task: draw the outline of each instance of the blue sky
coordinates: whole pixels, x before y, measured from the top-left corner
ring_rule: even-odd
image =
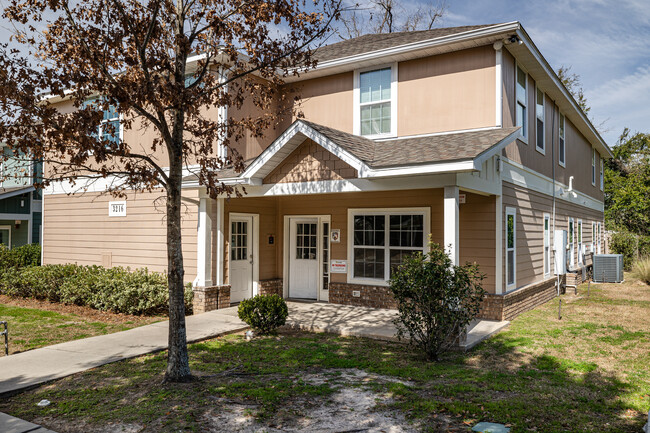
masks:
[[[633,131],[650,132],[650,0],[554,0],[532,1],[478,0],[448,0],[448,10],[441,22],[441,26],[449,26],[520,21],[544,56],[555,69],[561,65],[572,66],[572,72],[580,75],[587,100],[591,108],[590,116],[610,146],[615,144],[624,127],[628,127]]]

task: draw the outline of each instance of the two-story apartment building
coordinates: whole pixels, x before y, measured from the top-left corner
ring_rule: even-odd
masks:
[[[487,277],[484,286],[488,293],[482,316],[497,319],[509,318],[554,296],[553,230],[568,230],[571,266],[579,267],[584,250],[601,248],[603,219],[602,159],[611,157],[610,150],[519,23],[436,29],[425,31],[364,36],[319,48],[317,68],[286,80],[285,90],[301,95],[297,107],[304,115],[262,139],[246,137],[233,145],[247,160],[245,172],[222,171],[221,181],[247,188],[244,197],[209,199],[191,174],[185,179],[184,252],[186,275],[204,298],[229,291],[233,303],[260,293],[279,293],[285,297],[376,307],[395,307],[387,286],[392,268],[413,251],[427,251],[427,238],[447,247],[454,263],[477,262]],[[84,194],[67,195],[63,186],[49,188],[44,199],[44,263],[70,262],[166,269],[164,207],[156,209],[157,193],[131,194],[118,212],[108,210],[114,201],[94,185]],[[222,108],[224,116],[246,116],[246,105],[240,110]],[[145,140],[141,132],[123,131],[125,140]]]
[[[38,243],[40,238],[41,222],[41,191],[34,188],[34,177],[38,175],[41,169],[41,163],[33,161],[23,155],[15,156],[9,148],[0,144],[0,153],[4,154],[0,161],[0,243],[8,248],[16,247],[32,243]]]

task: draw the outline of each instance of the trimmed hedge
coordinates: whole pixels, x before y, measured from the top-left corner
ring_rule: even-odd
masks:
[[[168,313],[168,293],[167,278],[163,273],[150,272],[146,269],[139,269],[132,271],[128,268],[117,267],[108,269],[98,266],[54,265],[3,268],[0,272],[0,293],[10,296],[25,297],[90,307],[98,310],[137,315],[159,315]],[[185,289],[185,304],[187,313],[191,314],[193,293],[190,284]]]
[[[238,311],[238,317],[261,335],[266,335],[274,333],[277,328],[284,325],[288,316],[288,308],[286,302],[276,294],[271,295],[257,295],[252,298],[244,300],[239,304]]]
[[[4,245],[0,243],[0,272],[10,268],[21,268],[31,266],[36,266],[40,265],[41,249],[39,244],[31,244],[9,249]]]

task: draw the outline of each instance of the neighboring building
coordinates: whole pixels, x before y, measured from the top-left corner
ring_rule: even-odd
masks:
[[[484,286],[489,294],[482,313],[485,318],[508,319],[554,296],[553,230],[568,230],[571,268],[580,267],[583,251],[601,248],[603,220],[602,160],[612,153],[518,22],[504,24],[448,28],[414,32],[364,36],[318,49],[318,68],[287,80],[286,91],[300,90],[303,120],[294,120],[265,139],[245,138],[234,145],[248,162],[243,174],[225,170],[220,175],[225,183],[247,185],[245,197],[209,199],[193,177],[185,178],[184,193],[188,207],[182,221],[186,278],[199,288],[230,286],[230,300],[236,302],[259,293],[277,292],[285,297],[375,307],[395,307],[386,285],[392,268],[410,251],[427,251],[427,238],[449,247],[454,263],[476,262],[487,276]],[[108,209],[112,198],[100,195],[101,188],[94,183],[84,195],[66,195],[64,186],[50,188],[45,196],[44,263],[70,262],[166,269],[164,209],[156,210],[155,193],[131,194],[122,208]],[[141,131],[123,131],[125,141],[137,141]],[[246,107],[220,114],[235,117],[248,114]]]
[[[41,208],[42,198],[41,191],[34,188],[33,183],[34,175],[39,176],[42,165],[22,156],[15,157],[9,148],[0,144],[0,151],[4,156],[0,161],[0,243],[11,248],[33,243],[39,243],[41,226]]]

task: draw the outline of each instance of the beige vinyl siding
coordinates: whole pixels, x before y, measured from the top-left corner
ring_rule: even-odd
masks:
[[[460,204],[459,217],[459,258],[461,264],[477,262],[481,272],[485,274],[486,278],[483,282],[483,288],[489,293],[495,293],[495,284],[496,262],[495,258],[496,238],[496,200],[494,196],[484,196],[467,192],[461,192],[466,194],[466,204]]]
[[[604,218],[603,213],[559,199],[556,200],[556,210],[555,225],[552,216],[552,197],[504,181],[503,186],[503,213],[505,222],[505,207],[512,207],[516,209],[516,287],[521,287],[544,279],[543,230],[544,214],[548,213],[551,217],[550,226],[552,247],[554,230],[568,230],[568,218],[573,217],[577,228],[577,222],[580,218],[583,223],[583,243],[588,246],[591,242],[591,222],[603,222]],[[574,250],[574,262],[576,266],[578,262],[577,241]],[[505,246],[505,226],[502,235]],[[553,263],[553,253],[551,249],[551,263]],[[503,270],[505,276],[505,262]],[[505,258],[505,248],[503,253]]]
[[[81,265],[102,265],[109,254],[112,266],[122,266],[134,269],[146,267],[151,271],[165,272],[167,268],[167,258],[165,213],[164,196],[162,192],[127,194],[127,217],[108,217],[108,202],[121,200],[97,193],[88,193],[80,195],[44,195],[43,247],[43,264],[74,263]],[[185,272],[185,281],[190,282],[196,277],[197,207],[196,202],[184,201],[182,219],[182,235]],[[197,191],[183,191],[184,198],[196,199]]]
[[[591,182],[591,158],[592,146],[567,117],[565,123],[566,169],[558,164],[559,144],[559,111],[550,98],[545,97],[545,155],[535,150],[536,137],[535,92],[535,82],[529,74],[527,83],[528,119],[528,145],[519,139],[507,146],[503,152],[504,156],[550,178],[555,174],[555,179],[565,185],[569,185],[569,177],[574,176],[573,185],[574,189],[602,201],[604,196],[599,187],[600,166],[597,161],[596,177],[597,181],[595,187]],[[516,76],[515,59],[508,51],[504,49],[502,66],[503,76],[503,127],[511,127],[515,125],[516,89]]]

